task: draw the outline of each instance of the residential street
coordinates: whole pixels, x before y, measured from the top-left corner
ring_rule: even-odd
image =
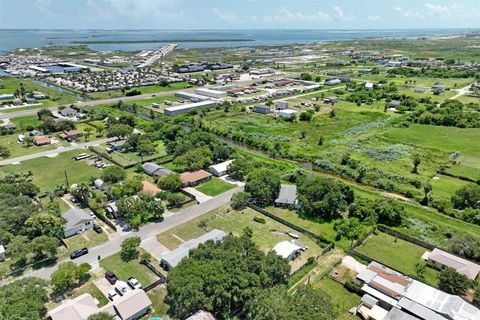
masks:
[[[57,154],[66,152],[79,149],[85,149],[89,147],[89,146],[93,146],[105,143],[113,139],[109,138],[105,139],[96,140],[84,143],[80,143],[73,145],[65,147],[60,147],[54,150],[45,151],[32,154],[19,157],[2,160],[0,162],[0,166],[13,164],[37,158],[57,155]]]
[[[161,223],[151,223],[143,227],[138,231],[119,236],[99,246],[93,248],[89,248],[89,254],[73,260],[77,265],[86,262],[95,265],[99,255],[102,259],[120,251],[122,241],[133,236],[138,236],[143,240],[151,238],[162,232],[166,231],[218,208],[230,201],[231,197],[235,192],[242,191],[243,187],[238,187],[203,203],[188,208],[174,215],[167,217]],[[67,258],[50,267],[37,270],[28,274],[23,275],[22,277],[31,276],[46,279],[50,279],[51,274],[58,268],[58,264],[70,260]]]

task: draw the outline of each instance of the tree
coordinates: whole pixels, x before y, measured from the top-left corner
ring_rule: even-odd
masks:
[[[227,168],[227,172],[231,178],[238,180],[243,181],[248,174],[255,169],[254,165],[252,161],[246,157],[242,156],[238,156],[234,161],[235,162],[230,163]]]
[[[318,145],[321,146],[324,144],[324,137],[322,136],[320,136],[319,140]]]
[[[38,278],[28,277],[12,282],[1,287],[0,294],[0,319],[10,320],[25,319],[42,319],[45,317],[46,309],[44,306],[48,299],[47,286],[47,282]]]
[[[103,172],[101,177],[103,181],[114,184],[124,180],[126,177],[126,171],[118,166],[114,165],[106,168]]]
[[[140,142],[140,144],[138,146],[138,152],[142,159],[143,162],[143,157],[147,155],[151,155],[155,153],[155,145],[150,141],[146,141],[147,140]]]
[[[480,308],[480,285],[477,285],[477,286],[475,290],[473,301],[473,305],[475,305],[475,306]]]
[[[92,127],[88,127],[84,129],[84,137],[85,141],[88,141],[89,137],[92,135],[93,129]]]
[[[336,110],[334,109],[332,109],[329,114],[330,114],[331,119],[332,118],[335,118],[336,116]]]
[[[337,314],[331,302],[330,296],[325,292],[319,289],[315,289],[308,285],[301,285],[296,290],[294,294],[290,295],[285,287],[281,286],[259,292],[258,296],[247,305],[247,319],[264,320],[315,320],[319,319],[326,320],[333,320],[337,318]]]
[[[358,237],[362,232],[363,227],[362,226],[357,218],[351,218],[349,219],[343,219],[336,222],[334,226],[334,229],[337,233],[336,237],[339,241],[342,237],[344,238],[352,241],[358,238]]]
[[[8,252],[12,259],[13,265],[17,267],[22,267],[26,264],[27,260],[27,256],[31,251],[30,241],[27,237],[23,236],[17,235],[11,241],[7,248]]]
[[[117,201],[118,215],[124,218],[133,228],[137,228],[143,224],[152,221],[161,219],[164,211],[164,207],[162,202],[151,198],[152,197],[130,197],[128,198],[123,198]]]
[[[135,195],[140,192],[143,188],[142,180],[138,177],[133,178],[123,182],[122,184],[116,185],[112,188],[112,195],[116,198],[121,198],[127,196],[131,196]]]
[[[138,247],[140,245],[141,241],[140,237],[134,236],[136,237],[131,237],[124,240],[121,245],[121,250],[120,254],[122,261],[127,262],[132,260],[137,259],[139,254]]]
[[[191,149],[184,154],[175,158],[174,163],[183,167],[189,170],[197,170],[205,168],[212,164],[213,155],[211,151],[208,147],[201,147],[199,148]]]
[[[3,146],[0,145],[0,157],[2,158],[6,158],[10,157],[11,153],[9,149],[7,147]]]
[[[184,319],[198,310],[205,310],[213,313],[217,319],[223,319],[232,318],[256,297],[258,289],[266,289],[287,283],[290,269],[286,260],[271,252],[266,255],[258,249],[251,239],[245,236],[237,237],[230,235],[219,241],[210,241],[191,251],[189,257],[185,258],[174,268],[170,271],[167,281],[167,292],[166,301],[170,306],[169,312],[173,318]]]
[[[402,220],[404,215],[404,207],[390,199],[383,199],[375,202],[374,206],[376,215],[379,223],[384,224],[388,226],[399,226],[402,224]]]
[[[462,210],[467,208],[480,209],[480,186],[471,184],[473,185],[468,185],[462,188],[457,190],[451,199],[452,204],[454,208]]]
[[[341,216],[342,212],[346,210],[349,204],[353,203],[354,198],[353,191],[347,186],[337,182],[332,179],[321,177],[316,177],[312,178],[305,178],[300,180],[298,186],[298,197],[304,211],[308,214],[314,216],[318,216],[327,219],[336,218]]]
[[[34,239],[36,237],[45,236],[57,238],[57,239],[62,237],[64,233],[63,226],[64,222],[62,218],[51,214],[37,214],[32,216],[25,221],[24,227],[22,231],[23,234],[27,235],[30,239]]]
[[[280,177],[276,172],[269,169],[261,168],[253,171],[247,176],[245,187],[246,192],[250,193],[252,200],[256,203],[261,205],[265,205],[272,204],[278,197],[280,190],[281,185],[281,181]]]
[[[77,266],[71,261],[60,263],[57,270],[52,274],[51,279],[51,283],[54,289],[54,294],[60,296],[70,291],[77,286],[85,282],[90,276],[89,271],[91,267],[87,262]]]
[[[237,192],[232,195],[231,206],[233,209],[239,211],[245,209],[246,207],[247,202],[251,196],[249,193],[245,192]]]
[[[424,197],[421,204],[428,205],[429,200],[428,197],[429,194],[432,190],[432,185],[430,183],[426,183],[428,184],[425,184],[423,189],[424,191]]]
[[[95,314],[91,315],[86,319],[88,320],[115,320],[115,317],[112,315],[106,312],[102,312]]]
[[[181,187],[181,182],[180,177],[177,173],[173,173],[159,178],[158,180],[158,184],[162,190],[170,191],[173,192],[178,191]]]
[[[26,136],[24,140],[25,143],[28,149],[33,143],[33,137],[30,136]]]
[[[313,117],[313,114],[312,113],[307,111],[308,112],[304,112],[300,113],[299,118],[300,121],[311,121]]]
[[[40,260],[47,257],[53,257],[56,255],[58,246],[58,239],[53,237],[45,236],[40,236],[33,239],[31,245],[32,250],[35,254],[35,260]]]
[[[107,136],[108,138],[113,137],[117,137],[115,138],[120,139],[124,138],[133,132],[133,127],[130,126],[125,124],[114,124],[107,128]]]
[[[453,268],[447,268],[441,272],[438,276],[438,285],[439,289],[445,292],[455,295],[464,295],[471,285],[471,281],[465,275],[457,273]]]
[[[421,162],[421,158],[417,155],[415,155],[413,160],[413,164],[412,173],[417,174],[418,172],[418,166],[419,166]]]

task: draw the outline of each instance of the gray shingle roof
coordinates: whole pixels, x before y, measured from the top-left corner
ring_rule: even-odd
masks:
[[[278,197],[275,201],[276,204],[282,204],[293,205],[296,203],[297,197],[297,187],[294,185],[281,185],[281,187],[280,192]]]
[[[84,210],[73,208],[63,214],[63,218],[67,221],[66,222],[64,226],[64,229],[67,230],[71,229],[80,223],[93,220],[93,217],[92,217],[87,213]]]

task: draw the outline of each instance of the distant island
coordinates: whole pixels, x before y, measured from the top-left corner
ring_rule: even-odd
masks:
[[[253,39],[235,38],[229,38],[225,39],[175,39],[153,40],[86,40],[74,41],[71,43],[78,44],[87,44],[85,45],[94,44],[126,44],[159,43],[182,42],[192,42],[190,43],[199,42],[250,42],[254,41]]]

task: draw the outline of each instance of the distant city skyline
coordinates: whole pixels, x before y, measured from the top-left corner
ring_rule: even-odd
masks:
[[[229,0],[79,0],[75,1],[65,0],[1,0],[0,5],[0,28],[5,29],[161,29],[306,29],[379,29],[416,28],[480,28],[480,4],[478,0],[449,1],[439,0],[424,1],[412,0],[394,1],[374,0],[341,0],[337,1],[305,0],[300,1],[284,0],[246,0],[233,2]]]

